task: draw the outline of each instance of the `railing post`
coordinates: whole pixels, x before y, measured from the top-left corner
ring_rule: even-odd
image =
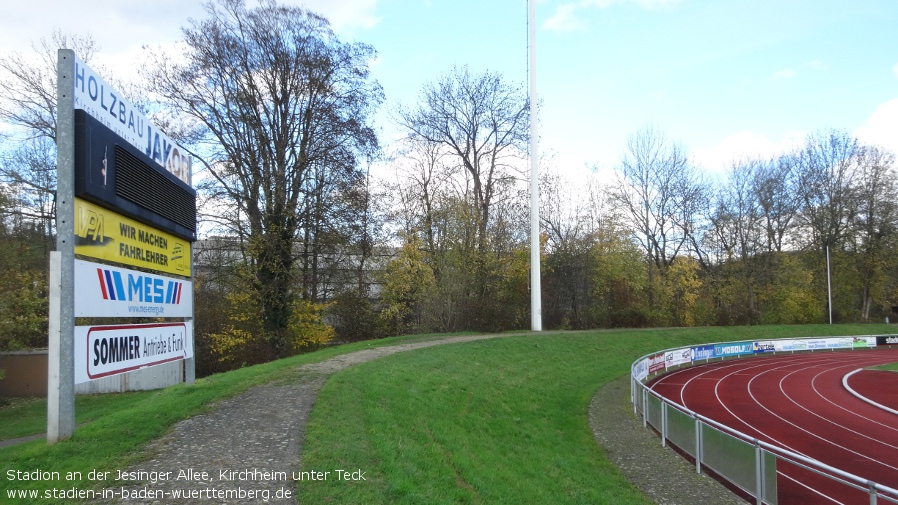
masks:
[[[692,414],[695,420],[695,449],[696,471],[699,475],[701,473],[702,455],[703,448],[702,439],[702,435],[701,422],[695,413]]]
[[[642,410],[643,424],[643,428],[647,428],[647,414],[648,416],[647,409],[647,389],[643,384],[642,393]]]
[[[755,464],[756,472],[756,501],[758,505],[762,505],[764,492],[763,489],[763,459],[762,450],[757,439],[754,439],[753,442],[755,447],[756,465]]]
[[[876,505],[877,503],[877,492],[875,488],[875,483],[871,481],[868,481],[868,485],[870,497],[870,505]]]
[[[666,440],[668,432],[667,419],[667,403],[662,400],[661,403],[661,420],[662,428],[661,426],[662,443],[662,447],[666,447]]]

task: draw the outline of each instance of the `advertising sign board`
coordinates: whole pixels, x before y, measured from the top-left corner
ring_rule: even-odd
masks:
[[[185,150],[154,126],[147,118],[116,90],[91,69],[79,58],[75,55],[74,68],[74,108],[83,110],[95,118],[123,139],[142,152],[156,164],[166,170],[189,186],[191,185],[191,161]]]
[[[898,345],[898,335],[881,335],[876,337],[876,346],[891,345]]]
[[[780,351],[778,350],[776,341],[755,341],[753,347],[753,353],[767,353]]]
[[[191,276],[190,263],[191,246],[189,241],[164,232],[83,200],[75,199],[75,254],[182,276]]]
[[[164,363],[193,357],[193,331],[192,322],[110,326],[76,326],[74,342],[75,384]]]
[[[666,366],[666,357],[664,351],[656,354],[649,357],[649,373],[655,373],[664,370]]]
[[[862,336],[860,337],[853,337],[853,347],[858,348],[876,347],[876,337],[872,336]]]
[[[79,292],[75,300],[75,317],[193,317],[192,295],[193,283],[189,280],[178,279],[75,259],[74,279]]]
[[[714,345],[704,345],[702,346],[696,346],[692,347],[692,360],[696,361],[704,359],[707,360],[711,359],[715,357],[714,350]]]
[[[84,111],[75,110],[75,196],[95,203],[192,241],[196,239],[196,193],[194,189],[173,175],[154,164],[152,160]]]
[[[692,352],[691,348],[687,347],[666,352],[665,358],[666,364],[666,368],[671,368],[682,364],[691,362],[692,358]]]
[[[721,357],[732,356],[748,354],[752,354],[754,350],[754,342],[748,341],[742,342],[734,342],[719,344],[715,344],[715,357]]]

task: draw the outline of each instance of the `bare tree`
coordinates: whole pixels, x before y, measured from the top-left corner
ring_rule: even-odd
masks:
[[[766,252],[782,252],[788,241],[794,239],[793,234],[796,224],[796,219],[801,203],[800,195],[797,189],[797,173],[798,157],[794,154],[787,153],[777,157],[757,170],[754,174],[752,182],[752,190],[758,200],[760,216],[764,233],[763,245]]]
[[[440,144],[421,139],[406,138],[403,143],[403,147],[394,161],[397,179],[392,186],[394,193],[398,195],[397,203],[399,207],[397,217],[403,223],[404,233],[421,235],[423,242],[429,253],[434,254],[439,246],[437,225],[441,196],[446,190],[447,180],[450,176],[450,171],[444,161],[447,156]]]
[[[726,255],[717,263],[722,266],[729,266],[728,271],[741,272],[741,281],[744,287],[745,298],[743,302],[747,310],[746,319],[751,322],[757,310],[755,290],[763,243],[762,212],[758,194],[754,190],[754,184],[760,174],[768,167],[770,163],[755,159],[733,162],[725,180],[718,190],[715,207],[710,217],[716,242]]]
[[[843,240],[857,211],[856,200],[853,196],[858,175],[859,147],[857,140],[845,133],[833,131],[826,131],[810,135],[803,150],[799,153],[798,190],[802,203],[800,216],[805,229],[809,231],[811,240],[808,246],[821,251],[835,246]]]
[[[492,205],[514,178],[513,169],[514,161],[520,159],[526,142],[528,113],[527,100],[519,88],[506,84],[499,74],[488,72],[475,76],[465,67],[456,67],[435,83],[425,86],[418,106],[411,109],[399,108],[397,115],[398,122],[414,138],[442,146],[457,160],[459,168],[464,170],[470,178],[472,203],[476,211],[478,248],[482,250],[486,243],[486,232],[490,222]]]
[[[49,138],[35,138],[15,143],[17,147],[4,153],[0,159],[0,180],[6,182],[13,191],[11,206],[3,210],[22,219],[38,225],[48,240],[52,235],[55,216],[56,166],[55,146]]]
[[[207,5],[208,20],[194,21],[184,31],[184,54],[174,59],[157,53],[148,81],[170,109],[192,120],[199,134],[190,145],[231,209],[231,227],[242,236],[255,280],[253,288],[262,305],[262,325],[276,356],[289,352],[287,329],[293,300],[303,294],[295,292],[296,260],[293,245],[297,238],[317,238],[329,194],[326,186],[341,174],[353,172],[360,160],[377,149],[377,140],[369,122],[374,108],[383,100],[380,88],[369,76],[368,64],[375,52],[367,44],[339,42],[324,18],[300,8],[277,5],[273,0],[263,0],[259,6],[249,10],[242,0],[222,0]]]
[[[57,55],[60,48],[73,49],[83,61],[90,62],[98,49],[90,35],[80,36],[54,31],[50,39],[41,38],[37,44],[32,44],[33,53],[26,55],[16,52],[9,53],[0,57],[0,120],[13,127],[16,148],[6,152],[0,161],[0,180],[17,188],[15,206],[12,210],[19,218],[39,223],[48,239],[52,235],[55,216],[56,163],[55,157],[57,77]]]
[[[876,299],[882,300],[887,279],[887,272],[892,249],[898,236],[898,189],[895,182],[895,155],[878,147],[868,146],[861,146],[859,150],[859,174],[856,194],[858,199],[856,216],[853,224],[852,241],[852,248],[856,255],[861,287],[861,320],[869,321]]]
[[[56,136],[57,52],[60,48],[73,49],[82,60],[89,64],[97,51],[97,46],[90,35],[85,36],[71,35],[55,30],[50,39],[41,38],[37,45],[32,45],[34,55],[29,57],[17,52],[10,53],[0,58],[0,119],[23,130],[26,137],[31,138],[44,137],[55,141]]]
[[[620,206],[633,233],[645,252],[649,265],[649,281],[650,289],[654,282],[654,271],[664,271],[681,254],[691,247],[698,252],[697,241],[699,210],[704,209],[705,191],[696,169],[691,165],[682,146],[669,142],[658,129],[647,127],[638,131],[629,138],[626,153],[619,167],[619,177],[611,192],[612,199]]]

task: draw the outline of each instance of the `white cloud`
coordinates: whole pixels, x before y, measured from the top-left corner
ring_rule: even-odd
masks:
[[[898,98],[879,105],[867,120],[854,132],[854,136],[858,138],[861,142],[879,146],[890,150],[894,153],[898,154]]]
[[[645,9],[649,9],[649,10],[671,6],[678,3],[680,0],[581,0],[581,5],[595,6],[601,8],[606,8],[616,3],[618,4],[633,3]]]
[[[358,28],[367,29],[374,28],[382,19],[375,14],[379,0],[286,0],[285,3],[299,5],[324,16],[330,21],[334,31],[341,35],[352,32]]]
[[[784,80],[793,79],[798,74],[794,70],[790,69],[783,69],[776,72],[771,76],[771,80]]]
[[[576,17],[575,11],[581,7],[579,4],[562,4],[557,7],[555,14],[544,22],[543,28],[554,31],[567,32],[585,29],[585,23]]]
[[[663,8],[675,5],[680,1],[678,0],[632,0],[643,8],[650,9]]]
[[[580,0],[579,2],[573,3],[566,3],[559,5],[556,9],[555,14],[544,22],[543,27],[549,30],[565,32],[583,30],[586,28],[586,23],[578,17],[578,11],[588,8],[595,8],[604,9],[610,7],[615,4],[620,4],[633,3],[645,9],[650,10],[676,5],[680,0]]]
[[[82,2],[70,2],[58,0],[35,0],[28,2],[27,8],[16,2],[0,2],[0,18],[16,21],[7,23],[0,32],[0,47],[5,51],[31,52],[32,43],[37,43],[43,36],[49,40],[55,28],[67,34],[85,35],[90,34],[103,54],[126,52],[143,44],[155,44],[180,38],[182,26],[186,25],[188,18],[198,18],[204,15],[201,1],[160,0],[149,3],[144,0],[94,0],[88,5]],[[23,8],[34,14],[40,11],[40,15],[23,15]]]
[[[896,64],[893,68],[892,70],[896,77],[898,77],[898,64]]]
[[[800,66],[804,69],[817,70],[827,70],[828,66],[823,62],[819,60],[813,60],[811,61],[807,61]]]
[[[693,150],[693,161],[698,165],[708,171],[718,173],[726,170],[731,167],[734,161],[753,158],[769,158],[789,151],[798,146],[806,136],[804,132],[791,132],[784,135],[782,139],[775,141],[770,139],[764,134],[743,130],[725,138],[715,145],[708,147]]]

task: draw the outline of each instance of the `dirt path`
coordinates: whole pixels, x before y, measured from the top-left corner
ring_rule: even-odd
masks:
[[[454,337],[357,351],[298,368],[296,378],[284,383],[260,386],[218,404],[214,411],[179,422],[169,434],[146,447],[150,458],[125,471],[142,473],[135,475],[138,485],[106,489],[109,498],[95,503],[163,504],[174,503],[208,504],[259,503],[296,504],[295,497],[282,497],[295,491],[292,472],[298,471],[305,426],[319,390],[329,376],[351,366],[401,352],[439,345],[495,338],[499,335]],[[658,440],[647,430],[643,430],[631,413],[627,416],[626,393],[612,383],[602,389],[593,401],[590,410],[590,422],[599,443],[628,478],[659,503],[676,503],[704,505],[708,503],[728,503],[716,497],[727,495],[709,495],[707,490],[719,485],[688,470],[689,465],[668,450],[661,449]],[[707,486],[698,488],[699,499],[678,500],[684,487]],[[665,479],[667,465],[688,469]],[[658,459],[658,452],[668,452],[668,459]],[[174,493],[191,493],[190,498],[179,498]]]

